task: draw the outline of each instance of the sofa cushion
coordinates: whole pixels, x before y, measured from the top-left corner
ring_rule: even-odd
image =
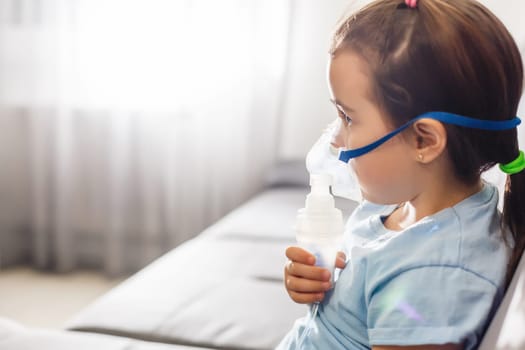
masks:
[[[25,327],[8,319],[0,318],[0,349],[5,350],[40,350],[44,349],[63,350],[69,350],[73,349],[78,350],[182,350],[204,350],[201,347],[197,348],[193,347],[152,343],[100,334],[88,334],[84,333],[32,328]]]
[[[169,343],[222,348],[273,349],[297,319],[307,313],[306,306],[296,304],[290,300],[283,286],[283,268],[286,261],[284,253],[287,246],[295,243],[293,226],[297,210],[303,207],[307,189],[278,187],[267,190],[246,203],[207,229],[202,234],[171,251],[96,301],[67,324],[68,329],[105,333]],[[355,204],[348,201],[338,203],[348,215]]]
[[[286,244],[281,241],[248,241],[219,236],[194,239],[161,258],[98,300],[80,314],[68,324],[68,329],[105,333],[175,344],[191,344],[200,346],[265,349],[273,348],[277,342],[292,325],[295,319],[306,313],[306,308],[289,300],[282,285],[282,269],[285,261],[283,254]]]

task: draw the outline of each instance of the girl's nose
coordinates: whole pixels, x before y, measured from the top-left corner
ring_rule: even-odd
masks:
[[[331,144],[332,146],[336,148],[340,148],[345,147],[345,137],[344,128],[342,128],[339,122],[339,125],[334,132],[333,138]]]

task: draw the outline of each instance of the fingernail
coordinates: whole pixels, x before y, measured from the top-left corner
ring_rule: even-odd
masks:
[[[329,271],[323,271],[322,278],[327,281],[330,280],[331,276],[331,275]]]
[[[331,284],[330,282],[327,282],[323,283],[323,287],[326,291],[327,290],[331,289]]]

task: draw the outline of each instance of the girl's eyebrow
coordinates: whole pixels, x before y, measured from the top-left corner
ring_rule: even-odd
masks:
[[[346,112],[355,113],[355,110],[347,106],[346,106],[342,103],[336,99],[330,99],[330,102],[337,106],[342,107]]]

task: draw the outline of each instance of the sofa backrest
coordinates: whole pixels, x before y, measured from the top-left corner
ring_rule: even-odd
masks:
[[[521,350],[525,349],[525,257],[522,256],[501,304],[498,309],[487,330],[478,350]]]

